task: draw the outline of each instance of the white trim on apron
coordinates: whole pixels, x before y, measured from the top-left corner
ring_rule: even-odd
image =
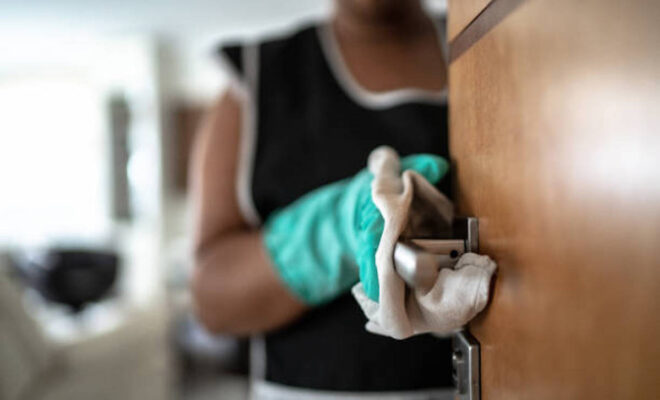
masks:
[[[451,389],[432,389],[426,390],[404,391],[370,392],[355,392],[333,391],[305,389],[282,385],[261,380],[261,381],[252,382],[251,389],[251,400],[358,400],[453,400],[455,395],[455,390]]]

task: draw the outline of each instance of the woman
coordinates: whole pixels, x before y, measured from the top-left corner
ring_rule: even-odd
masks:
[[[305,296],[288,276],[279,248],[289,245],[288,240],[272,246],[276,221],[292,209],[301,210],[296,200],[318,188],[337,188],[330,183],[352,176],[365,166],[368,153],[374,148],[385,143],[404,155],[431,151],[447,159],[446,60],[440,37],[444,29],[426,15],[419,0],[337,0],[331,20],[284,37],[252,45],[225,46],[219,50],[233,76],[233,84],[209,113],[196,146],[192,171],[193,197],[196,208],[196,265],[192,289],[199,318],[210,331],[252,336],[251,365],[255,398],[324,398],[356,398],[377,392],[379,398],[452,398],[450,348],[448,340],[424,335],[401,341],[370,334],[364,328],[365,318],[344,284],[305,282],[324,291],[331,286],[330,295],[316,301]],[[288,254],[304,253],[307,234],[290,240],[292,246],[300,246]],[[357,282],[355,268],[342,271],[349,284]],[[315,247],[313,255],[327,250]]]

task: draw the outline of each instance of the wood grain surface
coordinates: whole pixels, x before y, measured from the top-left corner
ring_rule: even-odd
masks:
[[[454,167],[458,212],[480,218],[480,250],[497,260],[499,269],[490,306],[469,327],[482,345],[482,399],[660,399],[660,2],[648,0],[619,1],[611,0],[530,0],[523,3],[450,64],[450,145]],[[464,11],[461,0],[450,1],[449,13]]]

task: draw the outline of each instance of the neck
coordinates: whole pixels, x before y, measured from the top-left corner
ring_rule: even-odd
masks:
[[[332,23],[338,34],[355,39],[363,39],[407,41],[433,31],[433,23],[425,12],[419,1],[408,0],[404,1],[400,0],[403,5],[377,9],[360,8],[355,6],[350,0],[337,1]]]

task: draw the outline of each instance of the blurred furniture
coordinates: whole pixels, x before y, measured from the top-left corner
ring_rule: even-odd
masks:
[[[47,302],[23,285],[9,273],[6,257],[0,261],[0,398],[4,400],[151,399],[166,399],[172,397],[170,361],[168,349],[168,313],[164,302],[156,301],[144,307],[138,307],[119,298],[111,299],[87,307],[75,315],[64,306]]]
[[[35,321],[26,314],[22,301],[22,292],[9,275],[8,258],[0,261],[0,398],[10,400],[16,400],[24,398],[34,383],[53,363],[54,352],[46,341]]]
[[[20,272],[24,282],[37,291],[48,300],[66,305],[74,312],[80,312],[84,306],[92,302],[98,301],[108,294],[116,280],[119,261],[119,257],[114,252],[88,249],[59,249],[55,248],[16,258],[13,263]]]

